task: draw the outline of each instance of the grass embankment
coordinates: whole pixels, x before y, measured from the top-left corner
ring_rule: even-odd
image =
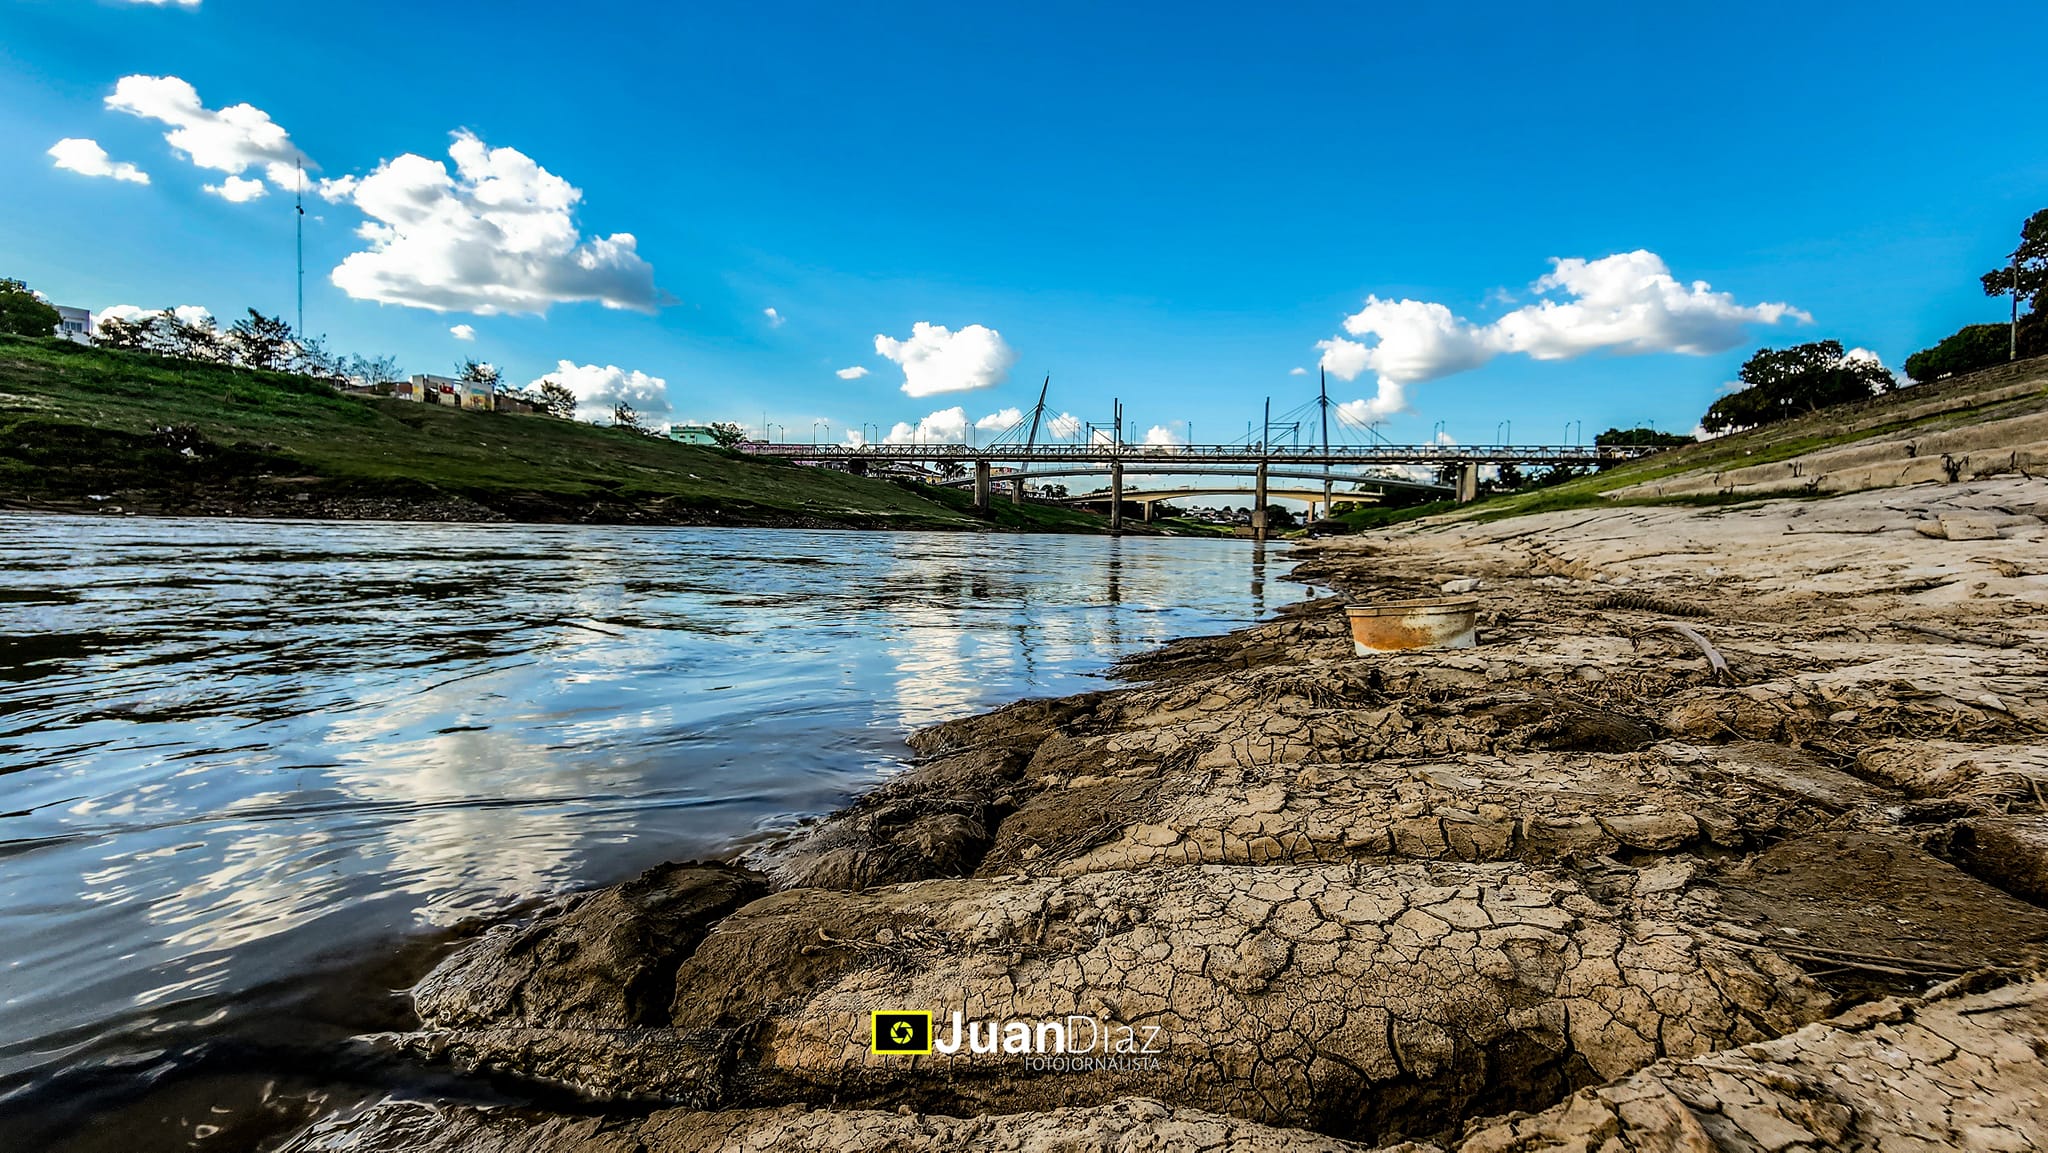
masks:
[[[1914,437],[1981,424],[2040,410],[2048,400],[2048,387],[2015,391],[2013,382],[2031,372],[2048,378],[2048,361],[2036,360],[1931,384],[1916,385],[1864,401],[1827,408],[1794,419],[1707,441],[1675,448],[1555,485],[1490,496],[1462,507],[1444,501],[1400,509],[1361,509],[1363,515],[1381,514],[1385,519],[1353,526],[1368,529],[1445,513],[1481,521],[1578,508],[1671,505],[1709,507],[1778,499],[1809,499],[1831,495],[1809,484],[1735,491],[1611,496],[1619,490],[1689,474],[1708,474],[1783,462],[1857,442],[1909,432]]]
[[[1103,531],[1107,520],[1076,509],[1001,501],[984,515],[974,512],[970,494],[849,475],[536,415],[478,412],[350,395],[299,377],[92,349],[63,342],[0,338],[0,504],[36,508],[109,508],[168,513],[557,521],[823,525],[955,529],[988,527],[1048,531]]]

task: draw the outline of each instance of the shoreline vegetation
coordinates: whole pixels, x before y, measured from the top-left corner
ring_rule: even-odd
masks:
[[[321,381],[291,374],[93,349],[63,341],[0,337],[0,508],[40,511],[323,519],[1107,532],[1107,517],[1061,506],[999,499],[979,512],[964,491],[867,478],[537,414],[487,413],[346,394]]]
[[[559,901],[460,944],[411,990],[416,1026],[364,1039],[381,1053],[456,1078],[575,1094],[577,1105],[478,1106],[399,1095],[331,1112],[285,1142],[287,1151],[570,1150],[1135,1148],[1494,1153],[1505,1150],[2027,1148],[2048,1096],[2038,1056],[2048,1029],[2048,756],[2048,489],[2029,475],[1875,488],[1805,501],[1533,512],[1509,523],[1432,521],[1300,548],[1294,577],[1335,591],[1226,636],[1183,639],[1120,665],[1121,688],[1011,705],[916,732],[917,764],[844,810],[735,862],[684,862]],[[886,1057],[869,1051],[871,1011],[956,1010],[979,1022],[1082,1021],[1156,1031],[1161,1053],[1045,1057],[1030,1050]],[[1478,581],[1480,648],[1354,657],[1341,606],[1433,594],[1448,580]]]

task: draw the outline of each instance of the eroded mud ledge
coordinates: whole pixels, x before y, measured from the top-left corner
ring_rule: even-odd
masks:
[[[293,1150],[1017,1148],[1337,1149],[1410,1142],[1458,1150],[2036,1148],[2048,1107],[2048,912],[2048,678],[2048,486],[2019,481],[1885,491],[1709,512],[1614,509],[1391,534],[1304,550],[1300,574],[1357,601],[1426,593],[1448,578],[1481,579],[1482,648],[1354,659],[1334,596],[1232,636],[1184,641],[1127,665],[1133,688],[1016,705],[917,733],[920,765],[849,809],[746,863],[669,866],[485,934],[415,989],[420,1028],[372,1041],[461,1070],[571,1087],[591,1102],[588,1115],[388,1102],[324,1120],[290,1143]],[[1030,1069],[1018,1056],[874,1057],[865,1048],[869,1010],[929,1007],[986,1019],[1080,1015],[1161,1030],[1158,1065],[1082,1073]],[[1669,621],[1686,622],[1727,662],[1721,674]]]

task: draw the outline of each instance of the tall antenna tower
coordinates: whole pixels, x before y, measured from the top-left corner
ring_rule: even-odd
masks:
[[[304,217],[303,200],[303,158],[296,162],[297,177],[295,195],[295,232],[297,315],[296,333],[302,342],[305,335],[304,323],[303,260],[303,221]]]

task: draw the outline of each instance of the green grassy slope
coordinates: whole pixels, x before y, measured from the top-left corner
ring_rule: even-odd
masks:
[[[99,495],[151,512],[323,512],[343,502],[358,515],[403,516],[408,505],[445,514],[470,502],[491,514],[525,520],[653,520],[683,523],[788,523],[1100,531],[1104,518],[1046,505],[1001,506],[978,517],[967,495],[852,476],[534,415],[471,412],[414,403],[353,397],[300,378],[91,349],[62,342],[0,338],[0,498],[16,505],[66,507]]]
[[[1911,430],[1914,435],[1975,425],[2040,410],[2048,401],[2048,387],[2016,387],[2035,377],[2048,379],[2048,362],[2036,360],[1901,390],[1865,401],[1831,407],[1787,421],[1704,442],[1671,449],[1600,472],[1548,487],[1490,497],[1457,510],[1458,515],[1484,520],[1575,508],[1649,504],[1715,505],[1776,497],[1820,496],[1796,487],[1780,492],[1748,492],[1727,495],[1697,494],[1619,499],[1605,495],[1644,482],[1790,460],[1816,451]],[[1418,510],[1401,520],[1429,514]],[[1431,506],[1429,513],[1450,511]]]

